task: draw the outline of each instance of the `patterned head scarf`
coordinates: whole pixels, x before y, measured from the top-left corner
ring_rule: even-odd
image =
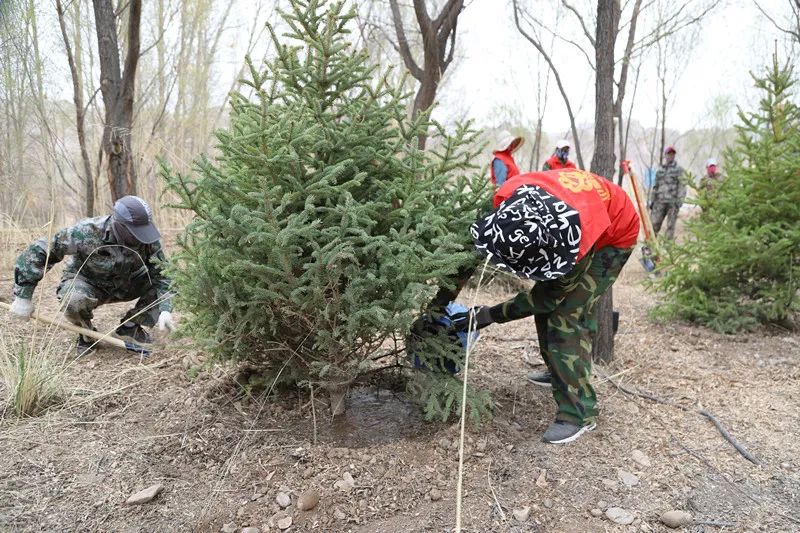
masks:
[[[540,187],[529,185],[522,185],[492,213],[472,224],[470,229],[476,248],[502,269],[528,279],[540,281],[556,279],[565,275],[575,267],[581,238],[581,225],[578,211]]]

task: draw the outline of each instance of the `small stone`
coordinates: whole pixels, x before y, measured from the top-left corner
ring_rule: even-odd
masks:
[[[514,446],[513,444],[508,444],[505,448],[507,452],[511,452],[513,450]]]
[[[303,470],[302,476],[304,479],[308,479],[314,475],[314,469],[311,467],[309,467]]]
[[[236,533],[237,529],[237,527],[235,523],[231,522],[232,523],[227,523],[222,526],[221,531],[223,533]]]
[[[607,509],[605,513],[606,517],[613,522],[622,525],[627,525],[632,524],[635,518],[630,512],[622,508],[618,507],[612,507]]]
[[[613,480],[607,478],[603,478],[602,480],[601,478],[601,483],[606,487],[612,489],[617,487],[617,482]]]
[[[638,450],[634,450],[631,455],[632,460],[640,466],[644,468],[648,468],[651,466],[651,462],[649,458],[642,451]]]
[[[289,528],[292,524],[292,517],[290,516],[285,516],[277,521],[277,525],[280,530],[285,530]]]
[[[355,486],[354,480],[352,476],[349,472],[345,471],[342,477],[342,479],[337,481],[334,485],[335,488],[337,488],[343,492],[349,492],[353,490]]]
[[[437,501],[441,500],[442,496],[442,494],[440,490],[436,488],[432,488],[429,493],[429,494],[431,501]]]
[[[334,518],[336,518],[338,520],[344,520],[346,517],[345,513],[339,509],[337,508],[334,512]]]
[[[512,514],[514,519],[520,522],[526,522],[530,516],[531,508],[530,506],[526,506],[519,509],[513,509]]]
[[[439,447],[445,450],[449,449],[450,445],[450,440],[445,437],[442,437],[439,441]]]
[[[291,499],[290,495],[284,492],[278,492],[275,498],[276,503],[282,508],[285,508],[291,505]]]
[[[636,486],[639,482],[639,478],[635,475],[627,471],[623,470],[618,470],[617,474],[619,479],[622,483],[628,487]]]
[[[608,504],[606,501],[602,500],[601,500],[597,502],[597,507],[603,510],[607,509],[609,505]]]
[[[590,510],[590,514],[595,517],[599,517],[603,515],[603,511],[601,509],[597,508],[594,508]]]
[[[301,511],[307,511],[312,509],[316,507],[319,502],[320,498],[319,494],[315,489],[309,489],[300,494],[297,501],[297,508]]]
[[[545,499],[543,502],[544,507],[548,509],[552,508],[553,506],[553,501],[550,499]]]
[[[132,495],[125,501],[125,505],[140,505],[152,501],[164,488],[162,484],[155,484]]]
[[[252,526],[250,526],[242,529],[240,533],[261,533],[261,532],[260,528]]]
[[[671,510],[673,511],[668,511],[662,514],[660,518],[663,523],[668,527],[674,529],[686,526],[692,523],[692,516],[687,512],[679,510]]]

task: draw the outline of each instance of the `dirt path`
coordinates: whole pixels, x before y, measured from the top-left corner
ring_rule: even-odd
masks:
[[[405,397],[388,386],[356,390],[346,419],[332,424],[320,404],[312,411],[307,391],[270,405],[237,397],[225,370],[202,371],[196,378],[190,367],[200,355],[174,345],[143,362],[112,348],[75,362],[67,376],[72,395],[63,407],[31,420],[0,419],[0,531],[240,531],[246,525],[274,532],[284,514],[293,518],[289,531],[415,532],[452,530],[454,523],[458,424],[424,423]],[[490,390],[497,404],[493,421],[468,432],[464,509],[464,531],[667,531],[658,517],[670,508],[689,511],[696,519],[732,522],[732,527],[693,525],[691,531],[800,531],[800,336],[769,328],[750,335],[724,336],[684,325],[654,325],[645,318],[654,297],[643,291],[641,267],[632,261],[615,287],[615,306],[622,314],[615,362],[602,370],[620,382],[687,407],[688,411],[627,395],[596,375],[602,411],[597,431],[564,447],[543,444],[539,438],[555,413],[549,390],[526,384],[523,349],[536,349],[533,319],[489,328],[476,350],[473,383]],[[713,412],[762,464],[756,466],[740,456],[707,419],[693,412],[701,407]],[[128,495],[154,484],[163,484],[164,491],[148,505],[125,506]],[[297,495],[310,489],[320,492],[320,504],[311,511],[297,511]],[[634,515],[632,525],[616,525],[601,512],[619,506]],[[99,325],[111,328],[123,306],[104,310]],[[478,297],[483,304],[503,300],[491,286]],[[2,319],[4,334],[22,334],[27,328]],[[281,515],[276,493],[288,493],[292,503]],[[52,338],[69,350],[70,336],[56,332]],[[528,521],[519,522],[511,514],[530,506]],[[55,302],[50,281],[45,301]],[[353,477],[353,485],[341,481],[345,471]],[[11,285],[5,280],[0,288],[6,294]]]

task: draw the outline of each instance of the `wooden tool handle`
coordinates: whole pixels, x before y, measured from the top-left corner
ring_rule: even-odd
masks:
[[[100,342],[122,348],[131,351],[144,354],[150,354],[148,349],[120,339],[99,333],[99,332],[78,326],[62,319],[56,319],[40,315],[37,311],[30,317],[42,323],[53,325],[62,329],[76,333],[96,340]],[[10,311],[11,306],[4,302],[0,302],[0,307]]]

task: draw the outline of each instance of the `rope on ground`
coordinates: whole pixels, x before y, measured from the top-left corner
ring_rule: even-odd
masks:
[[[749,451],[736,440],[714,415],[705,409],[701,409],[702,410],[693,411],[709,419],[724,438],[745,458],[752,463],[757,465],[762,464]],[[597,366],[595,371],[602,377],[624,393],[633,395],[653,401],[660,404],[673,406],[685,411],[690,411],[690,409],[684,406],[655,396],[649,393],[640,392],[629,388],[619,383]]]

